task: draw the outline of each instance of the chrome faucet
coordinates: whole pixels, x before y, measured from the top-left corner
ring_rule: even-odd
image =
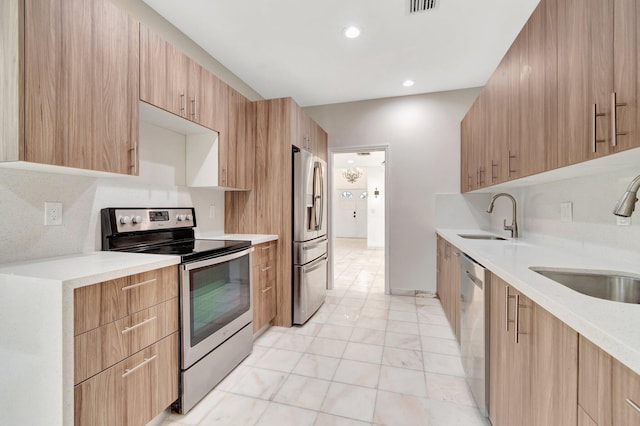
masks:
[[[506,225],[506,218],[504,221],[504,230],[507,230],[511,232],[511,238],[517,238],[519,237],[517,221],[516,216],[517,214],[516,201],[513,196],[507,193],[498,193],[491,198],[490,204],[486,211],[488,213],[492,213],[496,199],[502,196],[506,197],[510,199],[512,203],[512,213],[513,217],[511,225]]]
[[[638,189],[640,189],[640,174],[630,183],[622,197],[618,201],[614,209],[613,214],[617,216],[626,217],[630,217],[634,210],[636,202],[638,201],[637,194]]]

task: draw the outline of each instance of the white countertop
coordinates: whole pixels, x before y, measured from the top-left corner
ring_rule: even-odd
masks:
[[[437,229],[438,234],[535,302],[638,374],[640,374],[640,305],[609,301],[584,295],[528,269],[533,266],[583,269],[605,271],[617,271],[640,275],[640,265],[618,260],[612,256],[607,257],[606,249],[597,257],[577,249],[563,249],[531,242],[526,239],[508,239],[504,241],[463,239],[457,234],[490,234],[486,231],[463,229]]]
[[[4,264],[0,264],[0,274],[11,276],[18,276],[27,278],[44,279],[60,283],[69,288],[75,288],[98,283],[104,281],[168,266],[180,264],[180,256],[117,252],[111,251],[99,251],[90,253],[55,257]]]
[[[251,241],[252,245],[255,245],[271,241],[278,240],[278,235],[264,234],[226,234],[204,233],[196,233],[196,238],[200,239],[223,240]]]

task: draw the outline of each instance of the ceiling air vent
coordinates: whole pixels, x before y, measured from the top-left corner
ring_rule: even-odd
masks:
[[[409,13],[414,13],[421,12],[434,9],[438,7],[439,0],[409,0],[410,6]]]

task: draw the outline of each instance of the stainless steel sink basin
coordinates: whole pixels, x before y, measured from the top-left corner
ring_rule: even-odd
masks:
[[[468,239],[489,240],[506,240],[506,238],[501,237],[492,235],[482,234],[458,234],[460,237]]]
[[[636,275],[618,272],[611,272],[593,271],[570,269],[537,267],[528,268],[571,289],[586,295],[607,300],[628,303],[632,303],[636,304],[640,303],[640,275]]]

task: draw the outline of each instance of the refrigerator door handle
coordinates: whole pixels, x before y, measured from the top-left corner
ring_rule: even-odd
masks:
[[[319,219],[317,222],[317,230],[321,230],[323,226],[324,216],[324,205],[325,201],[324,192],[324,181],[325,177],[324,172],[322,165],[318,162],[319,181],[320,191],[318,197],[320,206],[319,209]]]
[[[313,209],[315,222],[315,226],[314,230],[320,230],[321,210],[317,207],[322,197],[318,193],[319,186],[321,187],[321,183],[320,164],[316,161],[314,165],[313,180]]]

